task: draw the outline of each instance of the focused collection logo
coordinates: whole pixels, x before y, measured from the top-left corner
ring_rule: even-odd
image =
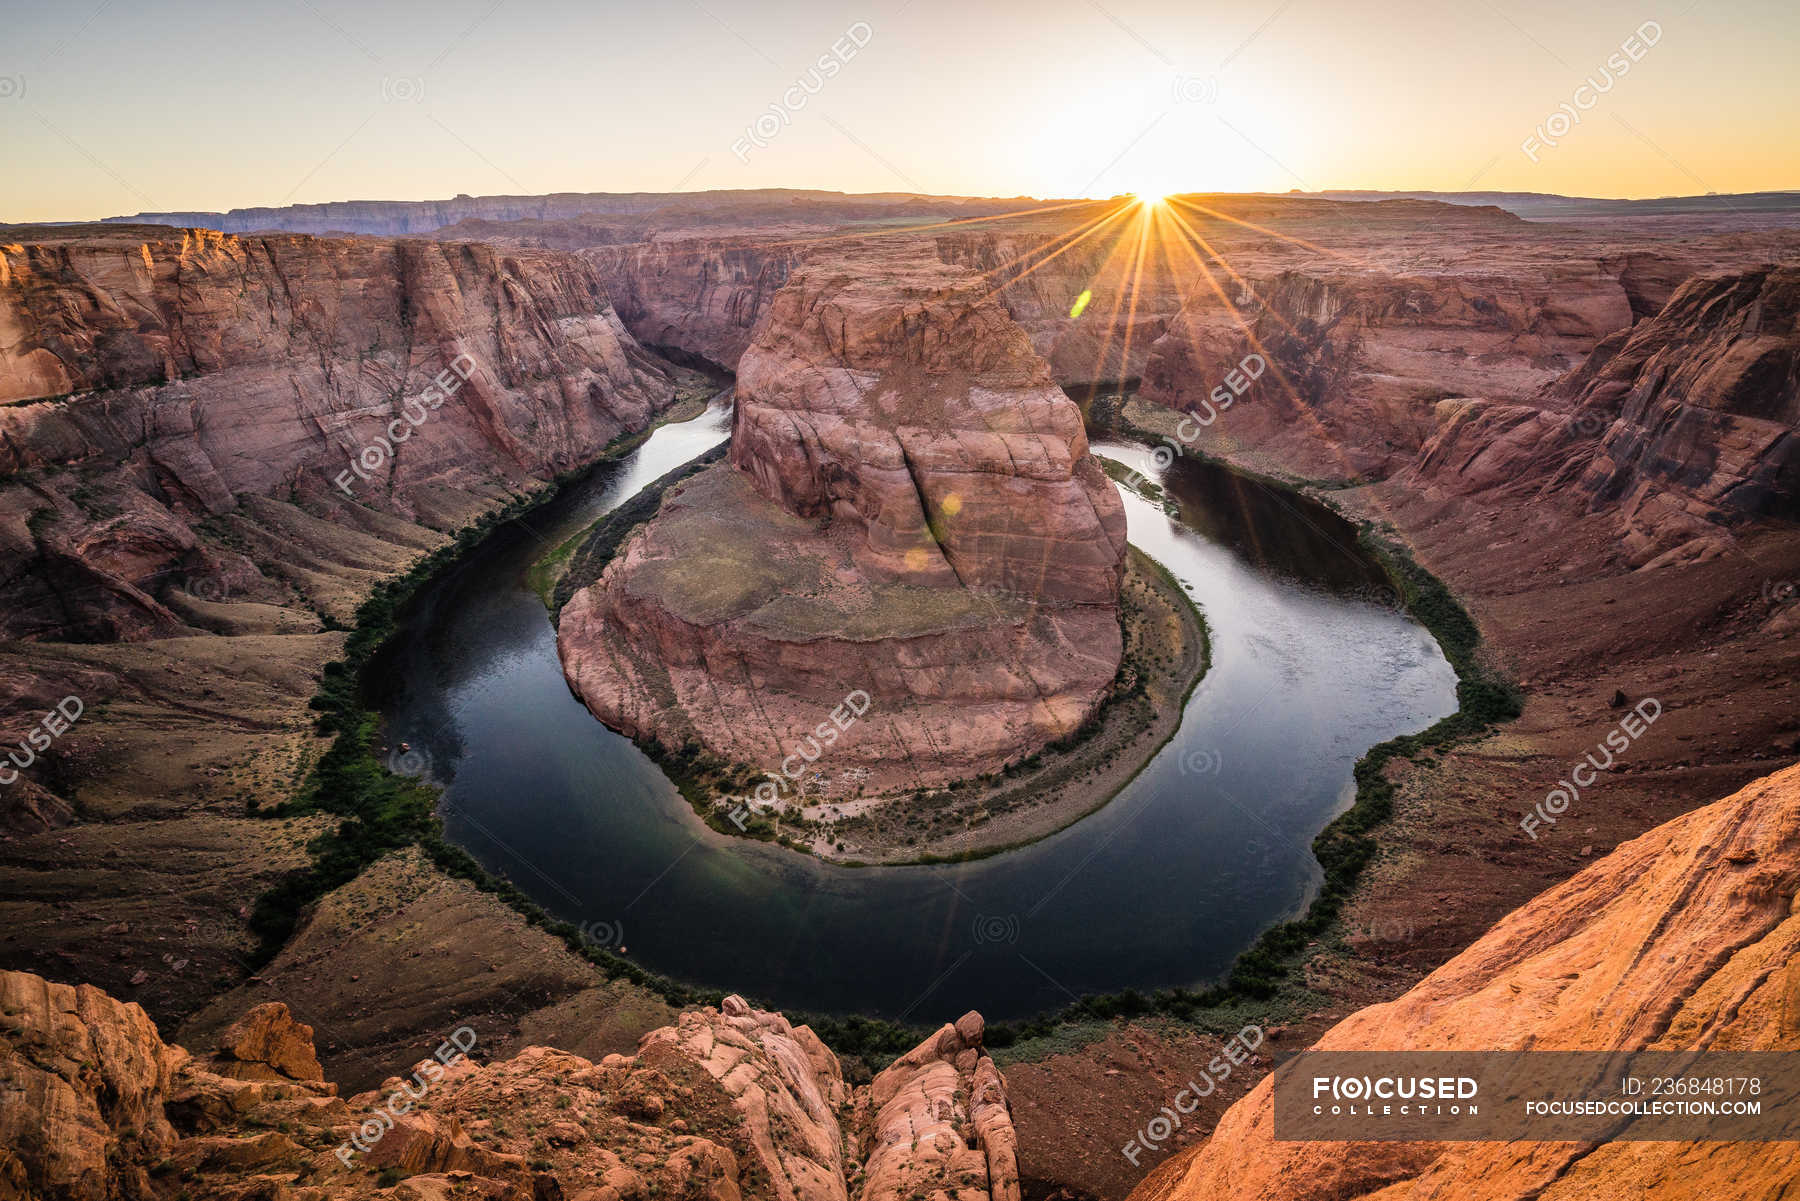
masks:
[[[1313,1111],[1315,1115],[1386,1117],[1400,1116],[1478,1114],[1480,1109],[1474,1102],[1479,1094],[1479,1082],[1468,1076],[1333,1076],[1312,1077]]]

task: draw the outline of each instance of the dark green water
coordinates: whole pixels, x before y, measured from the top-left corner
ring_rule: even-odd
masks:
[[[857,1012],[930,1023],[976,1007],[995,1020],[1056,1008],[1084,993],[1205,983],[1268,926],[1303,909],[1320,879],[1309,841],[1351,798],[1351,765],[1371,744],[1424,727],[1455,709],[1454,674],[1424,630],[1384,603],[1379,577],[1357,553],[1351,531],[1330,512],[1215,469],[1179,462],[1160,472],[1142,448],[1097,442],[1095,450],[1157,478],[1183,510],[1180,519],[1127,492],[1130,538],[1183,580],[1206,614],[1213,634],[1213,669],[1191,697],[1178,735],[1113,803],[1052,838],[991,859],[941,868],[845,868],[708,830],[645,755],[591,718],[563,683],[547,613],[521,577],[536,556],[727,434],[730,408],[720,401],[700,420],[659,430],[642,447],[523,522],[505,528],[425,596],[387,659],[391,734],[410,743],[444,793],[449,835],[552,911],[656,971],[794,1009]]]

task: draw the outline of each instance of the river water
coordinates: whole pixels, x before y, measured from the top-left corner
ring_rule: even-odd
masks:
[[[594,720],[564,685],[547,611],[522,578],[530,562],[654,480],[727,437],[730,407],[722,395],[700,419],[659,429],[640,447],[521,521],[507,524],[423,595],[381,662],[380,702],[392,735],[443,789],[447,834],[551,911],[654,971],[794,1010],[862,1013],[929,1024],[978,1007],[993,1021],[1054,1009],[1085,993],[1209,983],[1270,924],[1301,912],[1321,880],[1309,841],[1352,798],[1352,763],[1374,743],[1425,727],[1456,708],[1454,673],[1427,632],[1391,606],[1344,522],[1310,502],[1198,464],[1180,461],[1160,471],[1142,447],[1096,441],[1094,449],[1159,481],[1181,514],[1126,491],[1130,538],[1187,585],[1211,626],[1213,661],[1171,742],[1112,803],[1049,839],[990,859],[942,867],[848,868],[709,830],[645,754]]]

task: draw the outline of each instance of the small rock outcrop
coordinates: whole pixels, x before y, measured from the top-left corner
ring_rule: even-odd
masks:
[[[903,1201],[917,1197],[947,1197],[955,1201],[1020,1201],[1020,1183],[1016,1132],[1013,1127],[1003,1079],[982,1046],[984,1021],[973,1011],[941,1029],[877,1076],[861,1099],[857,1133],[865,1159],[863,1201]]]
[[[719,1085],[742,1120],[747,1139],[770,1178],[779,1201],[845,1200],[847,1192],[843,1139],[838,1117],[851,1097],[837,1058],[807,1026],[793,1027],[779,1014],[755,1010],[739,996],[728,996],[718,1009],[684,1013],[676,1026],[652,1032],[641,1042],[638,1061],[652,1064],[678,1058],[697,1065]]]
[[[312,1028],[296,1021],[283,1002],[271,1002],[254,1007],[219,1035],[218,1053],[212,1061],[212,1070],[219,1075],[245,1079],[323,1081],[324,1075],[315,1052]]]
[[[9,971],[0,983],[0,1195],[38,1201],[239,1201],[248,1195],[278,1201],[436,1201],[473,1196],[498,1201],[904,1201],[931,1181],[959,1201],[1019,1201],[1016,1142],[1002,1080],[980,1047],[980,1015],[964,1017],[860,1091],[848,1087],[836,1056],[807,1028],[728,996],[719,1010],[693,1011],[644,1037],[635,1056],[609,1055],[599,1064],[552,1048],[531,1046],[506,1061],[481,1065],[472,1040],[455,1033],[430,1057],[368,1092],[346,1098],[315,1075],[310,1032],[277,1003],[259,1006],[224,1033],[218,1055],[203,1060],[162,1042],[144,1011],[87,986],[72,987]],[[873,1145],[852,1132],[856,1118],[876,1113]]]
[[[776,297],[740,365],[731,457],[670,491],[659,513],[626,541],[598,582],[576,593],[560,614],[559,648],[569,685],[605,723],[676,749],[693,742],[722,757],[772,772],[797,753],[817,760],[822,727],[848,698],[859,719],[835,723],[828,769],[875,788],[924,786],[989,771],[1076,729],[1094,711],[1117,671],[1122,651],[1117,609],[1126,543],[1122,501],[1088,451],[1080,415],[979,276],[904,246],[835,255],[800,268]]]

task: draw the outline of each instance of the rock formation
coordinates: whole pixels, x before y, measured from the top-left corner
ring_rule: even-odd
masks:
[[[1145,399],[1193,414],[1202,428],[1199,448],[1216,451],[1243,446],[1294,454],[1303,469],[1337,477],[1384,476],[1409,463],[1433,433],[1434,403],[1449,396],[1524,397],[1571,366],[1600,340],[1632,323],[1631,303],[1615,278],[1580,262],[1484,274],[1404,274],[1337,264],[1247,278],[1218,271],[1213,286],[1196,290],[1150,353],[1141,388]],[[1248,392],[1217,394],[1250,355],[1259,355],[1267,365]]]
[[[1800,768],[1788,768],[1716,803],[1655,828],[1511,914],[1481,939],[1395,1001],[1366,1008],[1333,1027],[1313,1049],[1502,1050],[1800,1050],[1794,1002],[1800,990]],[[1767,1198],[1800,1177],[1800,1150],[1791,1143],[1342,1143],[1273,1141],[1271,1080],[1265,1080],[1221,1119],[1209,1142],[1170,1161],[1132,1195],[1132,1201],[1273,1201],[1316,1197],[1536,1199],[1598,1201],[1646,1197]]]
[[[1575,502],[1590,511],[1617,511],[1623,525],[1625,559],[1633,566],[1712,558],[1724,551],[1729,527],[1765,517],[1792,522],[1800,510],[1800,265],[1791,264],[1733,275],[1697,277],[1683,284],[1657,316],[1608,336],[1582,365],[1546,387],[1528,404],[1446,402],[1438,407],[1438,428],[1421,455],[1415,474],[1421,485],[1462,495],[1496,491],[1553,504]]]
[[[217,1053],[210,1068],[218,1075],[244,1079],[323,1080],[324,1076],[315,1052],[311,1027],[297,1022],[282,1002],[270,1002],[254,1007],[219,1035]]]
[[[949,1197],[953,1201],[1020,1201],[1020,1184],[1017,1145],[1003,1079],[981,1046],[986,1023],[972,1011],[937,1032],[876,1077],[859,1101],[860,1114],[857,1146],[864,1156],[865,1198]]]
[[[694,740],[722,757],[770,771],[797,753],[818,759],[821,724],[853,693],[863,693],[868,715],[833,729],[830,767],[879,788],[935,783],[991,770],[1077,728],[1097,706],[1121,659],[1117,604],[1125,546],[1123,504],[1088,452],[1080,415],[979,278],[897,246],[816,261],[789,278],[740,364],[731,458],[671,491],[658,515],[624,544],[599,583],[578,592],[561,613],[559,646],[568,683],[606,723],[675,748]]]
[[[312,514],[372,533],[382,524],[358,508],[369,505],[427,525],[460,525],[499,498],[592,460],[614,436],[644,427],[675,390],[671,367],[643,350],[618,322],[595,270],[574,257],[463,244],[228,235],[157,228],[80,227],[32,231],[28,240],[0,246],[0,433],[0,630],[10,637],[137,638],[184,632],[179,600],[225,594],[271,601],[286,591],[260,569],[294,551],[292,529],[260,549],[251,529],[224,537],[224,527],[265,517],[256,506],[299,504]]]
[[[508,1060],[484,1065],[468,1030],[452,1032],[429,1057],[372,1091],[346,1098],[318,1076],[309,1033],[278,1003],[261,1006],[233,1027],[210,1060],[164,1043],[143,1011],[88,986],[70,987],[24,973],[0,972],[0,1185],[6,1196],[42,1201],[203,1201],[250,1196],[328,1201],[357,1196],[423,1201],[472,1196],[504,1201],[642,1201],[654,1197],[718,1201],[901,1201],[928,1194],[968,1201],[1019,1201],[1016,1143],[1002,1079],[980,1048],[982,1019],[968,1014],[858,1091],[846,1085],[839,1061],[810,1030],[728,996],[719,1010],[694,1011],[644,1037],[635,1056],[609,1055],[599,1064],[545,1047],[528,1047]],[[258,1073],[220,1070],[252,1063]]]
[[[767,306],[809,248],[793,239],[739,237],[734,238],[690,237],[584,250],[582,254],[603,277],[619,314],[637,338],[649,345],[692,356],[735,370]]]

